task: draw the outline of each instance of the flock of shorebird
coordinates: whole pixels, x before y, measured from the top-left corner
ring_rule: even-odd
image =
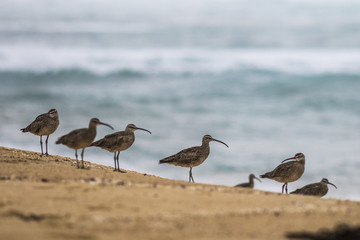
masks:
[[[96,135],[96,126],[103,125],[113,129],[109,124],[101,122],[98,118],[91,118],[88,128],[83,128],[74,130],[58,139],[55,144],[62,144],[75,150],[75,155],[78,169],[84,167],[84,154],[85,148],[92,146],[99,147],[108,151],[114,153],[114,171],[125,173],[125,171],[120,170],[119,163],[119,153],[131,147],[135,140],[134,130],[140,130],[145,131],[151,134],[149,130],[135,126],[134,124],[129,124],[124,130],[107,135],[103,138],[94,142]],[[221,143],[227,147],[227,144],[208,135],[204,135],[202,141],[202,145],[188,148],[159,161],[159,165],[165,163],[183,167],[189,167],[189,182],[195,182],[192,173],[192,168],[201,164],[206,160],[210,152],[209,142],[213,141]],[[288,194],[288,183],[296,181],[303,175],[305,168],[305,155],[302,153],[297,153],[294,157],[288,158],[282,161],[282,163],[273,170],[262,175],[260,177],[274,180],[283,183],[282,188],[282,194],[285,190]],[[21,129],[22,132],[28,132],[40,136],[41,155],[49,155],[48,154],[48,143],[49,135],[55,132],[59,125],[59,119],[57,109],[52,109],[45,113],[40,115],[25,128]],[[337,188],[334,184],[330,183],[325,177],[320,182],[307,185],[302,188],[296,190],[290,193],[295,194],[311,195],[322,197],[327,193],[328,189],[327,185],[329,184]],[[254,179],[260,180],[254,174],[250,174],[248,183],[239,184],[234,187],[241,187],[254,188]],[[46,152],[44,154],[42,137],[46,135]],[[82,149],[81,156],[81,167],[79,163],[77,150]]]

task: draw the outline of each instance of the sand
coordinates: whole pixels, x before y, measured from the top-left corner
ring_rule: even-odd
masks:
[[[0,147],[0,239],[38,239],[182,239],[286,239],[286,233],[301,231],[317,231],[322,228],[334,229],[338,223],[345,223],[351,226],[360,226],[360,202],[334,199],[322,199],[314,197],[293,195],[284,195],[256,190],[170,180],[147,174],[130,171],[123,173],[113,172],[112,167],[104,166],[86,162],[87,169],[76,169],[74,159],[57,156],[40,157],[39,153]]]

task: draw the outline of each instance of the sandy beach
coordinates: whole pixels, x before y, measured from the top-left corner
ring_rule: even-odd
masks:
[[[290,232],[309,231],[314,232],[324,228],[332,229],[342,222],[351,226],[360,226],[360,202],[289,195],[247,189],[170,180],[147,174],[130,171],[125,174],[114,172],[112,167],[98,165],[86,162],[86,170],[77,169],[74,164],[74,159],[57,156],[40,157],[39,153],[0,147],[0,239],[95,239],[287,239],[286,234]]]

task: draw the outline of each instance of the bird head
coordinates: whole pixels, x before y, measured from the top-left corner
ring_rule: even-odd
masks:
[[[133,124],[128,124],[125,131],[129,131],[134,132],[136,130],[140,130],[145,131],[151,134],[152,133],[148,130],[143,128],[140,128]]]
[[[337,188],[334,184],[329,182],[327,178],[323,178],[321,181],[322,183],[329,184],[333,186],[337,189]]]
[[[227,144],[219,140],[213,138],[209,135],[206,135],[204,136],[202,141],[208,143],[212,141],[215,141],[223,144],[228,147],[229,147]]]

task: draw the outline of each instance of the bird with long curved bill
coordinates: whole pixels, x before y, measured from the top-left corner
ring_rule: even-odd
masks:
[[[35,135],[40,136],[41,156],[43,156],[44,154],[43,149],[43,145],[42,136],[47,136],[45,143],[46,147],[46,151],[45,155],[48,155],[48,143],[49,135],[50,135],[55,132],[59,125],[59,120],[58,113],[56,109],[52,109],[45,113],[40,115],[36,117],[36,119],[32,122],[25,128],[19,129],[23,132],[30,132]]]
[[[305,168],[305,157],[303,153],[297,153],[294,157],[288,158],[282,161],[282,164],[281,164],[272,171],[259,176],[262,178],[268,178],[279,182],[284,183],[282,187],[282,194],[284,191],[284,187],[286,191],[287,194],[288,192],[287,186],[289,182],[293,182],[297,180],[303,175]],[[291,160],[296,160],[294,161],[290,161]]]
[[[227,147],[229,147],[227,144],[219,140],[213,138],[209,135],[204,135],[202,141],[202,145],[188,148],[181,151],[176,154],[170,156],[163,159],[159,161],[159,165],[165,163],[183,167],[188,167],[190,168],[189,175],[189,182],[194,182],[194,179],[192,173],[192,168],[201,164],[206,160],[210,152],[210,149],[209,142],[213,141],[218,142],[223,144]]]
[[[320,182],[316,183],[309,184],[305,186],[290,193],[291,194],[298,194],[305,195],[316,196],[321,197],[327,194],[328,190],[328,185],[332,185],[333,186],[337,189],[337,188],[333,183],[329,182],[327,178],[323,178]]]
[[[97,118],[92,118],[89,123],[89,127],[87,128],[78,129],[74,130],[67,134],[59,138],[56,142],[56,144],[62,144],[67,146],[75,150],[75,155],[77,163],[77,167],[80,168],[79,164],[77,151],[78,149],[82,149],[81,156],[82,163],[81,168],[84,168],[84,162],[83,158],[84,152],[86,147],[89,147],[94,140],[96,136],[96,127],[99,125],[103,125],[108,127],[112,129],[113,131],[113,127],[108,124],[102,122]]]
[[[135,136],[134,131],[139,130],[145,131],[151,134],[149,130],[135,126],[134,124],[128,124],[124,131],[121,131],[107,135],[103,138],[91,144],[91,146],[94,146],[99,147],[108,151],[114,153],[114,164],[115,166],[114,171],[123,172],[121,173],[126,173],[126,171],[124,171],[120,170],[119,165],[119,156],[120,152],[125,150],[131,147],[135,140]]]

